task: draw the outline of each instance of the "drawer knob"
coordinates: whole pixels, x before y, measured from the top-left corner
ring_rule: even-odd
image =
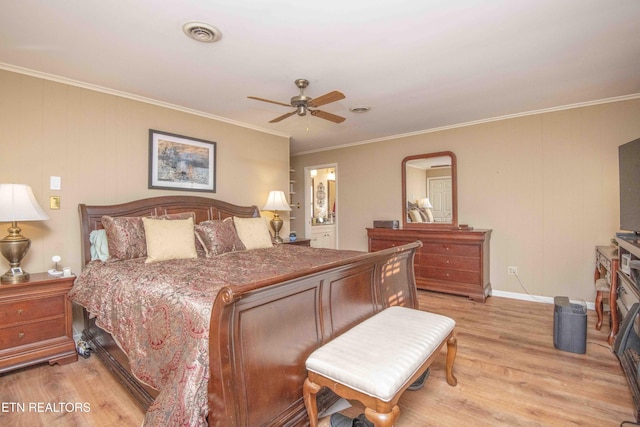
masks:
[[[446,261],[446,264],[449,264],[450,262],[450,261],[448,258]]]
[[[17,314],[20,315],[23,313],[23,309],[18,309]]]
[[[25,334],[23,333],[25,332],[21,332],[18,334],[18,338],[21,339],[23,338]]]

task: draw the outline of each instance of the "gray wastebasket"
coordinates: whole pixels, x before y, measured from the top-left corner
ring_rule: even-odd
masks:
[[[583,354],[586,353],[587,319],[587,310],[586,303],[582,300],[570,300],[569,297],[561,296],[554,297],[554,347],[561,350],[570,352]]]

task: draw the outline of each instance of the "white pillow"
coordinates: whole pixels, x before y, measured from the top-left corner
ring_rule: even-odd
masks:
[[[413,209],[409,211],[409,215],[412,222],[420,223],[424,222],[421,217],[420,213],[417,209]]]
[[[429,208],[425,208],[428,220],[427,222],[434,222],[434,217],[431,209]]]
[[[237,234],[247,250],[272,247],[273,246],[271,236],[267,224],[266,219],[261,217],[255,218],[248,218],[234,217],[233,219]]]
[[[147,258],[145,262],[149,263],[166,260],[175,259],[180,259],[197,258],[197,253],[195,245],[194,222],[192,217],[184,220],[174,220],[143,218],[147,249]]]

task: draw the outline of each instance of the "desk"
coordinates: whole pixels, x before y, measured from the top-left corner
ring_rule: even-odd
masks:
[[[608,339],[609,344],[613,345],[614,340],[619,328],[619,324],[618,313],[616,309],[617,292],[618,274],[617,276],[618,264],[618,249],[614,246],[596,246],[596,266],[594,276],[594,282],[601,278],[606,279],[610,286],[609,303],[611,318],[611,330]],[[602,302],[598,295],[596,299],[596,310],[598,317],[598,321],[597,325],[601,325],[603,315]]]

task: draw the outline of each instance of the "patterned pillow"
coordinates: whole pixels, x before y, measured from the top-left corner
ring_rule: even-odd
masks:
[[[146,239],[142,217],[113,217],[104,215],[101,219],[102,225],[106,231],[109,254],[109,261],[113,261],[147,257],[146,243]],[[150,216],[149,218],[170,220],[179,219],[195,218],[194,212],[183,212],[185,213],[169,214],[158,216]]]
[[[228,252],[245,250],[245,247],[237,234],[233,221],[229,220],[212,220],[199,223],[194,227],[196,235],[204,247],[208,257],[216,256]]]

